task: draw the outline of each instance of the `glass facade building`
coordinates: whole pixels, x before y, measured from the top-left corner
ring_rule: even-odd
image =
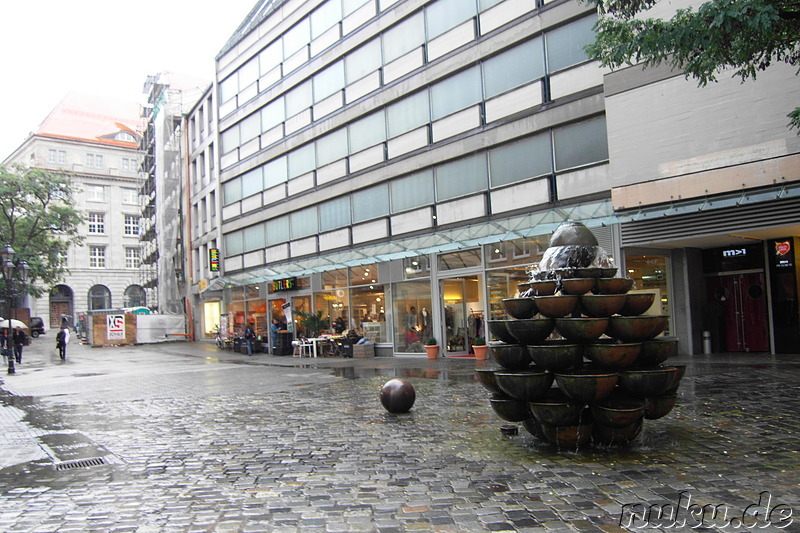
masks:
[[[234,323],[284,317],[287,302],[295,310],[321,312],[331,332],[356,329],[388,353],[421,353],[428,338],[436,337],[448,355],[468,354],[473,337],[486,336],[485,319],[501,311],[503,297],[513,296],[546,245],[547,236],[562,220],[582,220],[611,244],[607,135],[603,102],[602,69],[587,58],[582,48],[593,40],[594,9],[574,1],[464,0],[333,0],[306,2],[289,0],[260,3],[217,59],[222,284],[227,286],[223,300]],[[293,278],[300,280],[291,290],[272,290],[271,282]],[[303,334],[301,323],[290,320],[295,335]],[[251,302],[241,294],[258,294]]]

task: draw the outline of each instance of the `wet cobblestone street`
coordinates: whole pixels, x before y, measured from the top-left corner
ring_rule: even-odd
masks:
[[[725,507],[729,515],[703,524],[707,532],[752,529],[731,519],[765,506],[776,509],[771,525],[758,531],[800,531],[800,424],[796,407],[800,390],[800,356],[695,356],[681,361],[689,364],[674,411],[664,419],[647,421],[641,438],[630,447],[560,451],[539,443],[521,428],[518,436],[502,436],[486,390],[473,378],[476,361],[469,359],[438,360],[387,357],[369,360],[319,359],[238,355],[198,343],[106,349],[71,346],[67,364],[61,365],[49,351],[50,341],[35,340],[16,376],[2,376],[0,419],[0,531],[247,531],[582,531],[687,531],[674,521],[638,518],[625,513],[636,505],[677,505],[680,500]],[[389,415],[377,400],[380,386],[394,376],[410,378],[416,389],[416,403],[409,414]],[[777,512],[794,511],[790,519],[779,522]]]

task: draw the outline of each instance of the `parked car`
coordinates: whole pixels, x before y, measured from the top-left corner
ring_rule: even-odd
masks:
[[[40,335],[45,334],[45,329],[43,319],[40,317],[31,317],[29,326],[30,332],[30,337],[36,338]]]

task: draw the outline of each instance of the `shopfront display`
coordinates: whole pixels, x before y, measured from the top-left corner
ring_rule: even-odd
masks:
[[[221,323],[221,302],[217,300],[213,301],[203,302],[202,308],[203,314],[203,337],[206,339],[215,339]]]
[[[396,350],[402,353],[425,353],[424,345],[430,337],[434,336],[430,281],[426,280],[408,281],[394,284],[392,289],[393,299],[394,331],[393,331]]]
[[[485,337],[485,325],[482,296],[483,290],[482,280],[483,276],[476,275],[453,278],[441,280],[441,291],[444,309],[445,332],[443,345],[446,355],[464,355],[470,353],[476,337]]]
[[[670,277],[668,256],[664,255],[631,253],[625,253],[625,263],[627,271],[627,277],[635,280],[629,294],[644,293],[653,293],[655,296],[653,305],[643,314],[652,315],[670,315],[670,322],[664,331],[664,335],[670,335],[672,315],[670,311],[670,296],[669,283]]]

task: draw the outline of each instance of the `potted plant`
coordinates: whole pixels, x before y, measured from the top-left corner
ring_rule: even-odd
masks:
[[[424,347],[427,353],[428,359],[437,359],[439,350],[438,340],[434,337],[430,337],[426,342]]]
[[[318,337],[320,332],[328,327],[327,321],[322,318],[323,311],[321,310],[316,313],[312,313],[298,310],[293,312],[300,318],[300,325],[306,330],[309,337]]]
[[[488,346],[484,338],[479,336],[474,339],[472,346],[473,351],[477,360],[484,360],[487,358]]]

